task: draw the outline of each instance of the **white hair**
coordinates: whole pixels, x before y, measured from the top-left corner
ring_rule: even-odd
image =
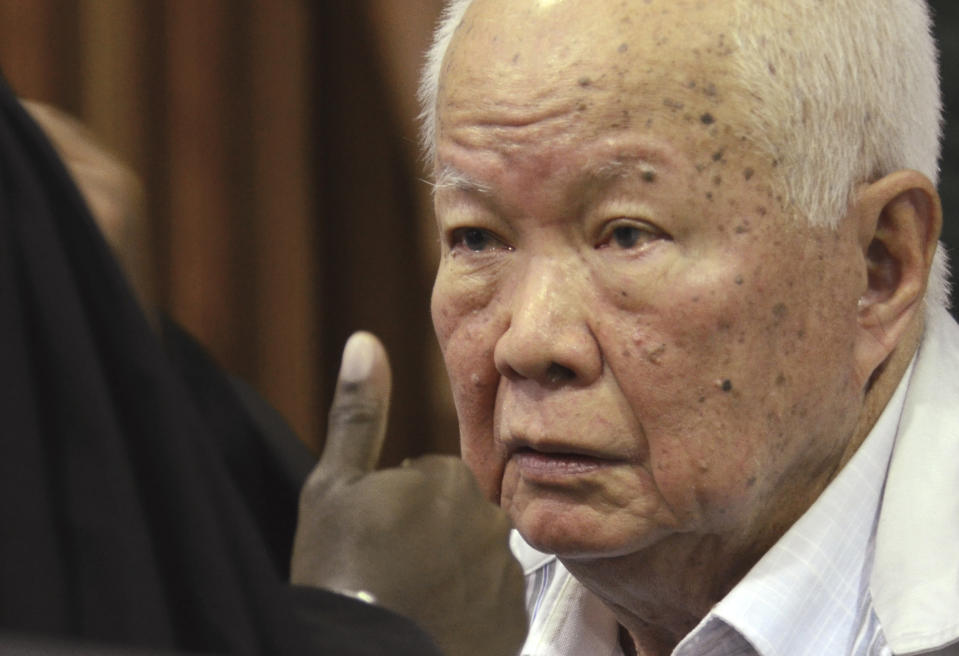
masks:
[[[755,148],[776,163],[776,181],[787,205],[816,225],[836,226],[845,212],[857,186],[901,169],[916,169],[937,184],[941,131],[941,106],[937,58],[927,2],[922,0],[736,0],[732,20],[736,46],[733,56],[743,90],[751,99],[745,125]],[[449,0],[442,14],[422,73],[419,91],[422,147],[429,164],[435,157],[437,125],[437,100],[444,58],[454,34],[473,0]],[[925,298],[929,307],[949,307],[948,262],[943,244],[938,245]]]
[[[789,0],[737,0],[733,16],[738,78],[751,98],[747,123],[753,145],[777,163],[778,179],[787,203],[815,225],[837,226],[859,184],[874,181],[899,169],[915,169],[937,184],[941,133],[941,108],[937,56],[928,9],[925,0]],[[949,285],[946,252],[940,244],[933,264],[926,297],[929,306],[948,306]]]
[[[428,166],[432,166],[435,156],[437,132],[437,102],[443,62],[451,41],[467,10],[472,3],[472,0],[447,0],[436,28],[432,44],[427,52],[419,83],[418,95],[421,111],[419,117],[421,127],[420,134],[422,150]]]

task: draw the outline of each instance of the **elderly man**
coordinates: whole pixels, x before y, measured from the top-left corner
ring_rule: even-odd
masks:
[[[465,0],[451,3],[437,34],[422,86],[426,141],[436,180],[435,205],[442,251],[433,297],[433,318],[452,383],[464,456],[487,494],[506,509],[519,534],[513,545],[526,570],[532,627],[523,654],[855,654],[956,653],[959,636],[959,383],[959,330],[947,314],[944,258],[934,259],[942,215],[935,186],[940,114],[935,56],[927,8],[920,0],[591,0]]]

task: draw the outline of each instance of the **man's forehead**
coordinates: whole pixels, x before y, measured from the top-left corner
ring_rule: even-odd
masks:
[[[727,29],[735,0],[472,0],[454,39],[471,38],[488,49],[513,48],[513,53],[525,50],[554,57],[565,55],[580,57],[592,50],[601,50],[606,38],[623,37],[634,50],[668,51],[673,48],[686,49],[707,48],[710,40]],[[548,54],[543,48],[550,45],[559,46]],[[622,43],[612,44],[618,48]]]
[[[638,101],[651,85],[695,86],[721,94],[724,80],[734,71],[728,58],[732,52],[728,10],[733,0],[555,0],[474,0],[453,38],[445,60],[440,83],[440,103],[476,103],[478,99],[493,108],[527,104],[541,111],[562,111],[574,95],[583,100],[575,106],[586,107],[593,101],[602,103]],[[669,96],[652,99],[657,104],[671,101]],[[612,98],[599,97],[604,92],[611,94]]]
[[[763,180],[770,173],[753,145],[749,109],[754,101],[739,75],[730,17],[717,9],[735,10],[735,0],[662,0],[614,2],[603,0],[560,0],[549,7],[534,0],[476,0],[460,26],[444,64],[437,105],[436,176],[441,179],[445,164],[472,174],[472,184],[464,186],[462,175],[455,187],[480,190],[494,186],[475,171],[512,171],[517,179],[549,179],[566,163],[584,175],[564,178],[603,178],[571,160],[586,153],[611,177],[626,171],[632,176],[643,168],[622,166],[630,160],[617,153],[590,153],[594,145],[610,140],[658,143],[714,180],[724,177],[713,169],[734,161],[750,179]],[[480,163],[474,168],[443,154],[456,149]]]

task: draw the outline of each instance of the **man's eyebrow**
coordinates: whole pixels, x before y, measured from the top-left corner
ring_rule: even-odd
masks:
[[[450,165],[444,165],[439,171],[436,176],[436,180],[432,184],[432,190],[434,195],[439,189],[454,189],[472,192],[487,195],[492,191],[489,186],[476,180],[469,175]]]
[[[618,155],[610,159],[587,166],[583,177],[604,182],[613,182],[627,178],[641,178],[649,183],[655,180],[661,167],[656,163],[666,163],[661,156],[645,152],[641,154]],[[450,164],[445,164],[440,167],[431,185],[433,196],[441,189],[452,189],[475,193],[484,196],[491,196],[492,188],[487,184],[479,181],[470,175]]]
[[[613,181],[630,177],[640,177],[649,182],[655,180],[659,169],[653,158],[641,156],[626,156],[606,161],[591,168],[589,172],[589,177],[602,181]]]

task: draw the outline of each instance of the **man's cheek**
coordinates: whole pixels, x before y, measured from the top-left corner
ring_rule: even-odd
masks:
[[[465,304],[459,296],[433,294],[433,319],[458,408],[485,402],[489,403],[488,408],[491,414],[499,375],[495,368],[494,351],[496,343],[508,324],[508,316],[502,316],[492,304],[479,307]]]
[[[464,461],[476,478],[485,497],[492,503],[499,504],[505,464],[505,459],[503,453],[494,443],[491,436],[482,432],[477,433],[465,432],[461,429],[461,454]]]
[[[434,291],[431,301],[431,316],[435,333],[442,350],[445,354],[447,342],[452,334],[456,324],[456,317],[452,311],[450,304],[437,286]]]
[[[440,272],[434,290],[431,307],[434,326],[443,355],[453,394],[459,426],[462,457],[477,478],[484,493],[492,501],[498,503],[505,458],[501,447],[495,443],[493,426],[496,401],[500,377],[496,369],[493,355],[496,342],[508,324],[508,317],[497,311],[500,306],[492,302],[489,294],[464,294],[456,278]]]
[[[486,319],[495,313],[495,302],[499,288],[495,280],[487,277],[470,275],[456,269],[454,265],[445,260],[439,266],[432,291],[431,304],[431,312],[436,333],[441,342],[450,338],[454,331],[459,330],[463,323]]]

